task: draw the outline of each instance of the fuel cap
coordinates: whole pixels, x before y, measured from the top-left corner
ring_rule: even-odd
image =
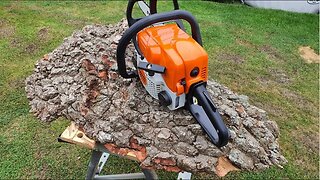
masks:
[[[162,91],[158,94],[158,98],[161,105],[165,106],[169,106],[172,102],[171,98],[166,91]]]

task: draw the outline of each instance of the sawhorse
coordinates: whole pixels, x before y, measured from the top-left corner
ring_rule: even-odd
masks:
[[[100,175],[103,168],[109,157],[110,153],[104,146],[104,145],[96,142],[89,138],[72,122],[70,126],[62,133],[58,139],[58,141],[63,142],[67,142],[72,144],[76,144],[82,146],[92,149],[91,158],[88,167],[86,178],[86,180],[92,180],[90,179],[100,180],[102,179],[109,180],[136,179],[146,179],[150,180],[155,179],[159,179],[155,171],[153,170],[141,168],[142,173],[115,174],[109,175]],[[190,180],[192,174],[188,172],[179,172],[177,180]]]

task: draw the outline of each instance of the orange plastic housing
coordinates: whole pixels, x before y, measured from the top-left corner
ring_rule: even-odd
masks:
[[[183,93],[188,93],[191,85],[200,81],[207,81],[208,76],[207,72],[208,62],[208,56],[204,49],[191,37],[183,31],[175,24],[167,24],[158,26],[146,28],[138,33],[137,38],[138,44],[141,51],[149,63],[160,65],[165,67],[166,69],[165,73],[162,75],[164,79],[166,84],[172,92],[176,92],[178,96]],[[197,67],[199,68],[199,72],[197,76],[191,77],[190,72]],[[184,79],[186,83],[184,87],[181,83]]]

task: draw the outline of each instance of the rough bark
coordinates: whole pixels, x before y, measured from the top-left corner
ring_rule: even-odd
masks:
[[[31,110],[41,121],[50,122],[61,116],[65,117],[83,128],[88,136],[102,143],[109,143],[108,147],[112,149],[113,145],[117,147],[142,150],[146,152],[141,161],[141,166],[178,171],[182,170],[194,172],[204,171],[210,173],[215,172],[219,157],[226,157],[237,167],[244,170],[262,170],[274,165],[282,166],[287,160],[281,155],[279,145],[277,141],[279,136],[279,129],[274,121],[269,120],[265,111],[249,104],[247,96],[236,94],[217,82],[210,80],[207,88],[224,119],[231,133],[231,139],[228,145],[220,149],[213,145],[197,123],[188,112],[182,109],[171,111],[163,107],[146,92],[139,81],[135,79],[123,79],[118,75],[115,55],[117,44],[122,34],[127,27],[127,23],[123,21],[113,26],[90,25],[85,27],[80,31],[75,32],[71,37],[66,38],[62,45],[41,59],[36,63],[34,73],[26,79],[26,88],[27,96],[30,101]],[[131,61],[133,57],[133,46],[127,50],[127,61]]]

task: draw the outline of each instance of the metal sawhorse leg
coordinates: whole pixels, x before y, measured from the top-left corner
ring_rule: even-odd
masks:
[[[147,179],[149,180],[154,179],[158,179],[158,177],[154,170],[144,169],[142,169],[142,173],[138,173],[120,174],[104,175],[100,175],[101,172],[104,166],[108,159],[109,155],[109,153],[93,150],[92,153],[90,162],[88,168],[86,179],[87,180],[95,179],[96,180],[102,179],[107,180],[114,180],[133,179]]]
[[[98,150],[93,150],[92,153],[90,161],[88,167],[87,175],[86,176],[86,180],[92,180],[90,179],[101,180],[113,180],[134,179],[146,179],[148,180],[159,179],[157,175],[154,170],[144,169],[142,169],[142,173],[136,173],[120,174],[104,175],[100,175],[101,172],[104,166],[108,159],[110,154],[106,152],[96,151]],[[190,180],[192,175],[191,173],[187,172],[180,172],[177,179],[180,180]]]

